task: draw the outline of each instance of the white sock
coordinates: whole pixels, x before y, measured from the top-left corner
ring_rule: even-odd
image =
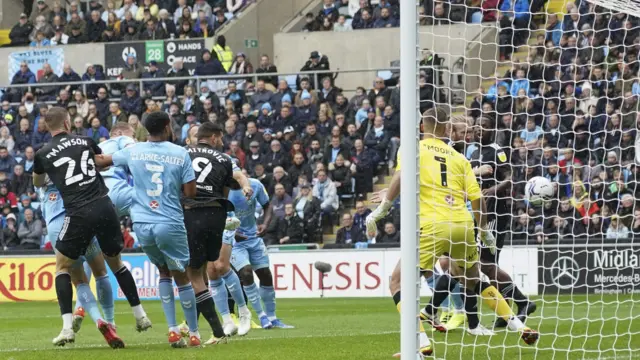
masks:
[[[247,306],[246,305],[242,307],[237,308],[240,315],[244,315],[248,314],[250,317],[251,313]]]
[[[277,320],[277,317],[273,316],[267,318],[271,321],[273,321]]]
[[[508,322],[508,328],[513,331],[518,331],[522,330],[525,326],[523,322],[518,318],[516,316],[512,316]]]
[[[199,340],[201,336],[200,335],[199,331],[191,332],[190,330],[189,334],[190,332],[190,336],[196,336]]]
[[[72,313],[62,314],[63,325],[63,329],[72,329],[72,317],[73,319]]]
[[[146,314],[142,306],[143,305],[136,305],[131,308],[133,312],[135,318],[138,319],[143,318],[141,317],[146,317]]]
[[[169,327],[169,332],[174,332],[178,334],[180,334],[180,331],[178,326],[171,326],[173,327]]]
[[[419,347],[422,348],[431,345],[430,341],[427,336],[426,333],[422,332],[420,332],[419,335]]]
[[[227,315],[222,315],[222,319],[224,324],[226,324],[230,322],[234,322],[233,321],[230,314],[225,314]]]
[[[259,318],[261,318],[267,315],[266,314],[264,311],[259,314],[258,315]]]

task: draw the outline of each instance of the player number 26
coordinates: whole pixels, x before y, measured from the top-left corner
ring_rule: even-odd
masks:
[[[96,175],[95,164],[93,159],[89,157],[89,150],[85,150],[82,154],[80,162],[80,167],[81,173],[75,174],[76,165],[76,161],[68,157],[63,157],[55,161],[53,164],[56,168],[61,166],[68,163],[67,171],[65,175],[65,185],[71,185],[84,179],[84,176],[95,177]]]

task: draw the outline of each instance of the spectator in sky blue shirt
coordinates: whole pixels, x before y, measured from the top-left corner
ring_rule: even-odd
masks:
[[[530,87],[529,80],[525,76],[525,69],[518,69],[516,72],[516,78],[513,80],[510,91],[511,96],[516,97],[518,96],[518,92],[520,89],[524,89],[527,96],[529,96],[530,92]]]
[[[508,83],[496,77],[495,82],[495,84],[490,87],[485,95],[485,99],[488,101],[494,102],[496,99],[498,92],[498,88],[503,85],[506,89],[510,88]]]
[[[526,128],[521,132],[520,136],[525,142],[525,146],[530,149],[539,145],[539,140],[544,133],[541,127],[536,125],[534,117],[529,117],[527,121]]]

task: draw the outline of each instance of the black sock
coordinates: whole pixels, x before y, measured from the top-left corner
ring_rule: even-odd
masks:
[[[474,289],[474,293],[477,295],[481,295],[483,290],[484,291],[487,288],[491,286],[491,284],[487,282],[483,281],[478,281]]]
[[[207,289],[196,294],[196,298],[197,312],[202,314],[209,324],[212,330],[215,337],[220,338],[225,336],[223,329],[215,309],[215,305],[212,298],[209,290]]]
[[[401,291],[399,291],[394,294],[393,295],[393,300],[396,306],[401,300]]]
[[[478,295],[473,292],[473,291],[465,289],[461,289],[460,296],[464,304],[465,313],[466,313],[468,324],[468,329],[475,329],[479,325],[479,321],[477,305],[478,301]]]
[[[140,301],[135,282],[129,270],[124,266],[118,270],[114,273],[120,288],[126,297],[131,307],[135,306],[140,305]]]
[[[519,309],[528,304],[529,300],[519,289],[512,281],[500,283],[500,292],[505,300],[512,300],[515,302]]]
[[[435,316],[437,313],[438,308],[441,304],[450,294],[458,283],[458,281],[452,278],[446,273],[438,276],[438,278],[435,284],[433,289],[434,293],[429,303],[425,307],[425,312],[430,315]]]
[[[235,302],[232,296],[231,297],[231,293],[227,288],[228,299],[228,303],[229,309],[231,314],[235,314]]]
[[[65,272],[61,272],[56,274],[55,283],[56,291],[58,302],[60,309],[61,315],[68,314],[72,313],[73,305],[73,291],[70,274]]]

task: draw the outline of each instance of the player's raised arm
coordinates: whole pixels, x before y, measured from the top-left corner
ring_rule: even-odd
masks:
[[[393,205],[394,200],[398,197],[400,192],[401,178],[400,174],[401,174],[399,167],[398,167],[392,178],[391,182],[386,192],[381,195],[381,202],[373,212],[367,216],[366,222],[367,232],[367,236],[374,237],[377,230],[377,221],[378,221],[386,216],[389,210]]]
[[[113,159],[112,155],[98,154],[96,154],[94,158],[95,163],[97,167],[101,168],[105,168],[110,166],[113,165]]]
[[[38,188],[44,186],[46,181],[46,174],[39,156],[37,153],[34,159],[33,172],[32,177],[33,175],[33,183],[34,187]]]
[[[470,163],[467,161],[465,164],[464,174],[465,172],[465,193],[466,197],[471,203],[472,213],[479,230],[479,236],[484,245],[488,247],[492,254],[496,252],[496,242],[494,236],[487,228],[487,210],[486,203],[483,196]]]

